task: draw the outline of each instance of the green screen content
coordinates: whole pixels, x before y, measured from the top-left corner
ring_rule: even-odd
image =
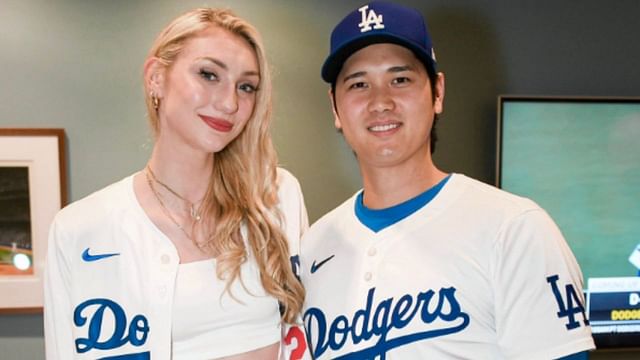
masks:
[[[500,186],[507,191],[532,199],[545,209],[557,223],[580,264],[585,280],[596,277],[638,276],[638,269],[627,260],[640,241],[640,101],[604,100],[531,100],[503,99],[501,103],[501,128],[499,174]]]

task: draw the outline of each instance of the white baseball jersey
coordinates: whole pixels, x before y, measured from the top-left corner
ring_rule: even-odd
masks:
[[[65,208],[58,213],[51,227],[45,279],[45,338],[47,359],[170,359],[172,355],[172,312],[175,284],[179,263],[178,254],[173,244],[149,219],[137,201],[133,188],[132,175]],[[280,206],[285,221],[284,228],[289,239],[293,265],[298,266],[299,238],[308,225],[306,210],[298,182],[289,172],[278,169]],[[273,328],[273,339],[283,338],[282,357],[288,359],[300,359],[292,355],[305,352],[306,346],[302,330],[296,327],[288,328],[284,338],[280,332],[284,331],[277,323]],[[235,349],[255,350],[249,328],[233,337],[236,342]],[[242,273],[244,279],[259,276],[257,272]],[[259,279],[249,279],[253,284],[260,284]],[[278,306],[277,300],[273,298],[273,308]],[[221,337],[228,341],[229,337],[226,333]]]
[[[356,194],[310,227],[302,241],[301,258],[302,280],[307,292],[303,317],[312,354],[318,359],[551,359],[595,348],[584,312],[581,270],[559,230],[549,216],[532,201],[513,195],[459,174],[453,174],[446,184],[430,202],[398,222],[375,233],[363,225],[355,215]]]

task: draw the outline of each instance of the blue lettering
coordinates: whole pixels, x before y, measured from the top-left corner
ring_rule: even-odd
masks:
[[[315,346],[312,342],[310,337],[312,333],[318,334],[318,340],[316,344],[314,344],[320,347],[316,349],[310,349],[310,350],[320,354],[324,353],[328,346],[328,344],[325,339],[326,333],[326,320],[324,315],[320,309],[316,308],[309,308],[305,313],[303,319],[307,333],[307,342],[310,347]],[[314,328],[314,324],[317,325],[317,329]]]
[[[442,299],[440,299],[436,309],[434,309],[433,313],[429,313],[429,305],[435,293],[432,289],[424,293],[420,293],[418,296],[418,300],[423,302],[425,304],[422,308],[421,317],[423,322],[430,323],[434,321],[438,315],[438,311],[440,310],[441,304]]]
[[[290,262],[292,270],[297,279],[300,280],[300,276],[299,278],[300,272],[300,262],[299,255],[295,255],[290,257]]]
[[[377,307],[374,314],[373,325],[373,334],[380,336],[385,336],[388,328],[388,321],[389,313],[391,309],[393,298],[389,298],[382,301]]]
[[[352,333],[352,337],[354,344],[358,344],[361,340],[369,340],[373,334],[371,329],[368,328],[373,299],[373,292],[375,288],[371,288],[368,292],[365,309],[360,309],[355,312],[353,319]],[[361,330],[359,334],[357,330]],[[358,322],[361,320],[361,324]]]
[[[413,300],[413,296],[406,294],[399,299],[393,311],[392,318],[392,323],[393,327],[398,328],[404,328],[413,318],[418,309],[418,306],[414,307],[412,312],[403,320],[403,316],[410,310]]]
[[[576,314],[581,313],[582,315],[584,326],[589,325],[589,322],[586,316],[584,307],[579,298],[572,284],[566,284],[565,286],[566,304],[563,298],[557,283],[560,277],[557,274],[552,276],[547,277],[547,281],[550,285],[552,289],[552,292],[558,305],[559,310],[557,313],[558,318],[566,317],[568,321],[564,326],[569,330],[580,327],[580,322],[575,319]]]
[[[461,311],[460,305],[457,300],[455,296],[456,288],[441,288],[439,295],[438,312],[440,318],[446,321],[453,321],[458,318]],[[443,312],[442,308],[443,308],[445,299],[450,308],[450,312],[448,313]]]
[[[418,341],[448,335],[461,331],[468,326],[470,320],[468,314],[463,312],[455,296],[455,288],[443,288],[439,290],[436,304],[430,309],[436,293],[432,290],[419,294],[415,297],[409,294],[402,295],[397,301],[392,297],[382,300],[374,308],[373,303],[375,288],[371,288],[368,293],[364,309],[357,309],[351,318],[347,315],[340,315],[335,318],[327,330],[327,320],[323,312],[317,308],[311,308],[306,311],[303,317],[307,331],[308,341],[313,357],[319,357],[329,349],[337,350],[343,347],[350,334],[352,344],[357,344],[364,340],[369,340],[374,334],[378,338],[373,346],[335,358],[336,359],[370,359],[380,356],[383,360],[387,352],[394,348]],[[407,326],[412,320],[418,318],[425,324],[432,324],[438,319],[446,323],[438,324],[437,328],[390,339],[386,338],[392,329],[401,329]],[[419,311],[421,316],[416,317]]]
[[[132,345],[136,346],[140,346],[145,343],[148,336],[149,328],[148,320],[144,316],[140,315],[136,315],[132,320],[129,329],[129,338]],[[140,335],[140,337],[137,336]]]
[[[329,345],[333,350],[338,349],[343,346],[347,339],[347,335],[349,331],[348,323],[348,319],[343,315],[336,317],[330,328],[329,335]],[[342,339],[337,338],[338,335],[342,335]]]
[[[127,329],[127,322],[126,315],[122,307],[113,301],[108,299],[99,298],[88,300],[78,305],[74,312],[74,324],[78,327],[83,327],[88,323],[87,338],[77,338],[75,341],[76,351],[81,354],[89,351],[93,349],[104,350],[114,349],[122,346],[128,342],[135,346],[140,346],[145,343],[150,329],[147,318],[142,315],[136,315]],[[105,318],[105,312],[113,316],[113,329],[111,334],[102,334],[102,325]],[[89,307],[95,307],[95,311],[87,317],[86,314]],[[101,337],[103,338],[108,337],[108,340],[100,341]],[[125,334],[125,330],[128,330],[128,334]]]
[[[151,359],[149,350],[146,352],[138,353],[121,355],[104,357],[97,359],[100,360],[149,360]]]

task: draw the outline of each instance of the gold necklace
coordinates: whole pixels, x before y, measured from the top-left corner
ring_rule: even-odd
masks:
[[[197,209],[195,206],[196,203],[201,203],[202,199],[195,203],[193,203],[179,194],[174,190],[156,177],[149,165],[147,165],[148,174],[150,174],[152,179],[154,181],[162,186],[171,193],[188,204],[190,209],[190,216],[195,222],[199,222],[201,219],[200,205]]]
[[[147,182],[152,192],[159,203],[161,207],[163,212],[171,221],[175,225],[181,230],[188,239],[198,246],[198,244],[186,230],[171,214],[171,213],[162,200],[160,195],[155,188],[153,184],[152,180],[149,175],[150,173],[150,168],[149,171],[145,171]]]

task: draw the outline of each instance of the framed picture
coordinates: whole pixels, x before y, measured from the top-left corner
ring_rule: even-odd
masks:
[[[633,256],[640,243],[640,98],[586,97],[537,97],[503,96],[499,98],[497,173],[497,185],[510,192],[532,199],[548,212],[557,224],[580,265],[586,287],[587,310],[597,347],[613,347],[638,346],[640,342],[640,317],[615,318],[615,314],[637,314],[640,307],[640,270],[633,262]],[[599,294],[592,297],[594,283]],[[611,318],[606,321],[602,320],[605,315]]]
[[[0,295],[0,313],[37,312],[41,311],[43,304],[43,274],[47,248],[48,229],[55,215],[67,201],[65,138],[64,129],[0,129]]]

